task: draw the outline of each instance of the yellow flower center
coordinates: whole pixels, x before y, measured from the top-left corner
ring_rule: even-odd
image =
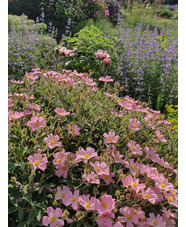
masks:
[[[137,187],[137,183],[135,182],[133,182],[133,186],[136,187]]]
[[[119,160],[121,158],[118,156],[116,156],[116,160]]]
[[[131,169],[135,169],[135,166],[133,165],[131,165]]]
[[[89,208],[91,204],[88,202],[86,202],[85,205],[85,207]]]
[[[173,201],[173,197],[171,196],[169,197],[168,198],[169,201]]]
[[[152,157],[152,153],[150,153],[149,156]]]
[[[51,217],[50,220],[51,223],[55,222],[56,218],[55,217]]]
[[[55,143],[54,140],[51,140],[50,143],[51,144],[53,145]]]
[[[105,178],[106,180],[109,179],[109,175],[105,175]]]
[[[58,158],[57,162],[61,162],[61,160],[62,159]]]
[[[90,155],[87,153],[83,156],[85,156],[85,158],[89,158]]]
[[[147,192],[145,195],[145,196],[147,199],[151,197],[150,196]]]
[[[176,192],[174,191],[171,192],[175,195],[176,195]]]
[[[39,126],[39,122],[36,122],[35,125],[36,127]]]
[[[10,117],[14,117],[14,114],[11,114]]]
[[[156,226],[158,225],[158,222],[156,220],[152,223]]]
[[[165,221],[166,225],[167,227],[169,223],[169,222],[167,221],[169,220]]]
[[[38,166],[40,162],[37,160],[35,162],[35,166]]]
[[[101,168],[99,167],[97,167],[97,171],[100,172],[101,170]]]
[[[106,77],[104,80],[105,81],[107,81]]]
[[[63,115],[65,113],[61,112],[59,112]]]
[[[113,140],[112,136],[110,139],[109,137],[109,141],[113,141]]]
[[[162,161],[161,165],[163,166],[164,164]]]
[[[71,201],[74,202],[76,202],[76,198],[74,197],[72,197]]]
[[[128,106],[124,105],[122,106],[125,108]]]
[[[68,168],[65,166],[63,166],[62,169],[64,171]]]
[[[163,188],[166,186],[164,185],[166,184],[162,183],[159,185]]]
[[[75,129],[70,130],[73,132],[75,132]]]
[[[30,76],[30,78],[33,78],[33,76]]]
[[[159,139],[161,139],[161,136],[158,136]]]
[[[134,147],[133,145],[132,150],[135,151],[136,149],[135,145]]]
[[[131,218],[129,214],[128,214],[125,216],[127,220],[130,220]]]
[[[133,100],[129,99],[129,103],[130,102]]]
[[[135,128],[136,126],[136,124],[132,124],[132,127]]]
[[[61,193],[61,197],[64,198],[65,197],[65,193]]]
[[[102,205],[103,208],[107,208],[108,204],[105,202],[103,202]]]

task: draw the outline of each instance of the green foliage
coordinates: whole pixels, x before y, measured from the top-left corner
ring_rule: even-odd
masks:
[[[178,105],[172,106],[174,105],[166,105],[165,108],[165,114],[168,120],[173,123],[173,128],[177,130],[178,130]]]
[[[103,32],[93,25],[92,24],[89,28],[88,26],[85,27],[72,37],[64,37],[61,42],[61,46],[65,46],[70,49],[77,48],[77,52],[78,54],[77,56],[73,58],[73,60],[68,63],[67,67],[73,70],[74,69],[79,70],[77,71],[88,72],[90,68],[92,70],[93,70],[95,79],[96,77],[97,79],[100,74],[99,74],[102,69],[104,69],[102,61],[97,60],[95,56],[95,52],[99,49],[101,49],[105,51],[110,55],[112,62],[111,61],[111,66],[106,70],[111,71],[115,67],[116,55],[114,48],[115,43],[108,38],[105,37]]]
[[[173,12],[171,10],[167,9],[161,9],[163,10],[158,10],[157,13],[158,16],[164,18],[172,18],[173,16]]]

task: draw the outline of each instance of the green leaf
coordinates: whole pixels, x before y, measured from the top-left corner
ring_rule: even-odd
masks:
[[[27,194],[23,196],[23,200],[24,198],[28,203],[32,205],[33,204],[31,198],[27,195],[29,194]]]
[[[18,207],[18,215],[20,222],[23,218],[24,214],[24,209],[20,207]]]
[[[41,210],[39,210],[37,216],[36,217],[39,222],[41,219]]]
[[[9,207],[8,210],[8,214],[14,213],[17,209],[17,207],[13,206],[11,207]]]
[[[8,171],[15,169],[19,164],[15,163],[9,163],[8,166]]]
[[[28,219],[27,221],[30,222],[34,220],[37,214],[37,210],[34,206],[33,208],[29,214]]]

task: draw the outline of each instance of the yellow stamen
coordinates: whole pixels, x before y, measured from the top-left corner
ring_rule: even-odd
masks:
[[[116,156],[116,160],[119,160],[121,158],[118,156]]]
[[[147,192],[145,195],[145,196],[147,199],[151,197],[150,196]]]
[[[156,226],[158,225],[158,222],[156,220],[152,223]]]
[[[51,140],[50,143],[51,144],[53,145],[55,143],[54,140]]]
[[[91,204],[88,202],[86,202],[85,205],[85,207],[89,208]]]
[[[65,193],[62,193],[61,196],[63,199],[65,197]]]
[[[60,111],[61,115],[65,114],[62,112],[61,112]]]
[[[130,220],[131,218],[129,214],[128,214],[125,216],[127,220]]]
[[[135,182],[133,182],[133,186],[136,187],[137,187],[138,184]]]
[[[74,202],[76,202],[76,198],[74,197],[72,197],[71,201]]]
[[[149,156],[152,157],[152,153],[150,153]]]
[[[85,158],[89,158],[90,155],[87,153],[83,156],[85,156]]]
[[[56,218],[55,217],[51,217],[50,220],[51,224],[52,223],[56,221]]]
[[[97,171],[100,172],[101,170],[101,168],[99,167],[97,167]]]
[[[103,208],[107,208],[108,204],[105,202],[103,202],[102,205]]]
[[[135,169],[135,166],[133,165],[131,165],[131,169]]]
[[[135,128],[136,126],[136,124],[132,124],[132,127]]]
[[[37,160],[35,162],[36,167],[37,166],[38,166],[40,162]]]
[[[62,159],[58,158],[57,162],[61,162],[61,160]]]
[[[133,145],[132,150],[135,151],[136,149],[135,145],[134,147]]]
[[[162,183],[159,185],[163,188],[166,186],[164,185],[166,184]]]
[[[109,179],[109,175],[105,175],[105,178],[106,180]]]
[[[64,171],[68,168],[65,166],[63,166],[62,169]]]
[[[36,127],[39,126],[39,122],[36,122],[35,125]]]
[[[173,197],[171,196],[169,197],[168,198],[169,201],[173,201]]]
[[[113,140],[112,136],[110,139],[109,137],[109,141],[113,141]]]

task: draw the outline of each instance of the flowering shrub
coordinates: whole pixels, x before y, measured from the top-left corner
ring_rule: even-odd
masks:
[[[177,131],[178,129],[178,105],[172,106],[174,105],[166,105],[165,108],[165,113],[169,121],[173,123],[173,129],[174,127]]]
[[[106,0],[105,3],[106,3],[106,7],[108,8],[109,13],[109,17],[112,23],[113,22],[115,24],[117,24],[117,21],[118,15],[120,11],[120,6],[117,0]]]
[[[56,40],[50,36],[44,34],[44,30],[47,26],[42,23],[38,23],[39,21],[35,24],[31,20],[27,20],[27,17],[23,16],[20,17],[16,16],[11,16],[9,21],[10,29],[8,44],[8,64],[9,78],[14,78],[19,79],[24,76],[26,71],[30,72],[35,65],[36,65],[42,68],[54,69],[54,64],[56,61],[56,57],[54,53],[54,48],[57,44]],[[14,24],[15,21],[15,26]]]
[[[99,226],[103,227],[132,226],[176,226],[177,218],[177,139],[169,121],[165,121],[164,116],[148,107],[147,104],[126,96],[122,98],[118,96],[119,92],[117,82],[113,88],[109,85],[113,82],[109,76],[109,80],[98,80],[97,83],[104,83],[104,87],[100,90],[94,81],[85,73],[79,73],[75,71],[65,70],[61,73],[52,71],[41,72],[38,68],[31,73],[27,73],[22,81],[10,81],[9,90],[9,220],[10,226],[57,226]],[[74,81],[68,84],[69,78]]]

